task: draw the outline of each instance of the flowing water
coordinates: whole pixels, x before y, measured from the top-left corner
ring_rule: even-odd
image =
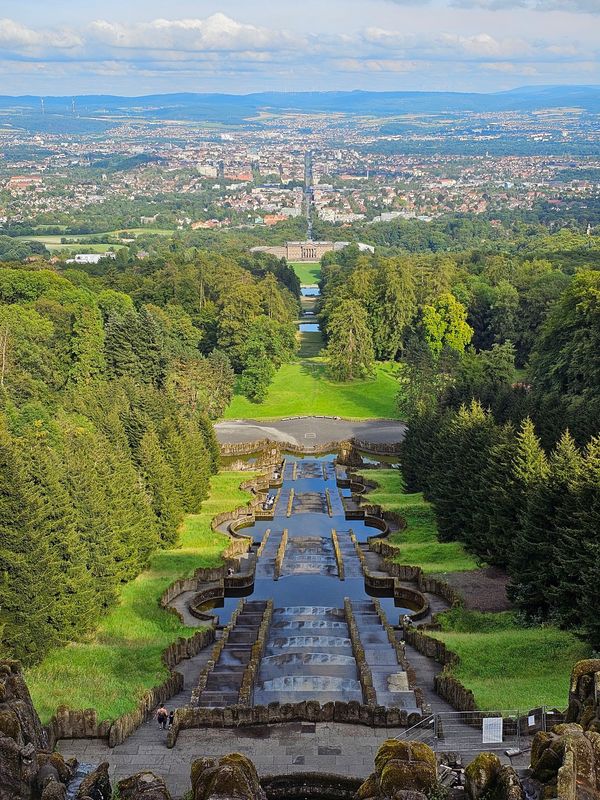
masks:
[[[360,520],[346,520],[343,498],[350,496],[349,490],[338,488],[337,481],[347,479],[345,470],[335,463],[335,453],[319,457],[286,456],[282,482],[271,520],[261,520],[245,531],[257,544],[269,533],[257,564],[255,581],[251,596],[252,603],[273,599],[274,610],[254,692],[254,704],[315,700],[363,700],[344,605],[344,598],[350,598],[361,640],[381,703],[415,709],[414,693],[410,692],[373,601],[366,589],[356,542],[363,543],[378,532]],[[239,601],[237,597],[227,597],[220,603],[208,605],[221,624],[226,624]],[[393,596],[380,597],[381,606],[391,625],[397,625],[400,616],[412,610],[396,606]],[[340,577],[331,531],[336,532],[344,573],[344,581]],[[220,674],[227,673],[227,660],[215,667]],[[208,696],[202,704],[214,704]]]

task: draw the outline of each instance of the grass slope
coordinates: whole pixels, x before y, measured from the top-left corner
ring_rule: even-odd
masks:
[[[487,614],[456,609],[438,618],[445,630],[432,634],[442,640],[460,657],[460,663],[452,671],[474,694],[480,708],[484,710],[518,710],[524,712],[541,705],[562,709],[566,708],[571,669],[576,661],[590,657],[589,647],[570,633],[551,626],[524,627],[511,612]]]
[[[221,562],[221,554],[229,541],[227,536],[212,531],[210,521],[217,513],[243,505],[249,498],[249,494],[239,489],[239,484],[250,477],[252,473],[222,472],[212,478],[210,495],[199,514],[186,516],[180,535],[180,548],[157,552],[152,558],[148,569],[123,587],[119,604],[111,610],[94,633],[84,641],[53,650],[39,665],[27,671],[26,677],[35,706],[44,723],[48,721],[59,705],[66,705],[72,708],[96,708],[100,719],[112,719],[134,708],[137,700],[146,690],[162,682],[169,675],[161,660],[162,650],[179,637],[191,635],[195,630],[182,625],[175,615],[161,609],[158,604],[161,594],[175,579],[191,575],[196,568],[215,566]]]
[[[326,376],[326,365],[324,359],[313,359],[309,361],[296,361],[282,366],[276,374],[265,401],[260,404],[254,404],[237,392],[225,414],[226,419],[270,419],[300,415],[319,415],[338,416],[351,419],[392,418],[397,416],[396,403],[398,384],[396,377],[397,364],[377,364],[374,379],[342,383],[331,382]]]
[[[512,612],[485,613],[457,608],[438,616],[443,631],[429,633],[443,641],[460,657],[460,663],[452,671],[463,684],[473,691],[479,708],[483,710],[527,710],[543,704],[562,708],[566,707],[570,672],[575,661],[589,656],[590,648],[571,634],[550,625],[526,627]],[[431,506],[420,494],[405,494],[401,474],[394,470],[371,470],[367,475],[376,481],[379,488],[370,494],[368,500],[403,514],[408,528],[393,535],[390,541],[399,547],[397,562],[421,566],[425,572],[434,573],[462,572],[477,569],[477,564],[458,542],[442,543],[438,541],[435,519]]]
[[[397,470],[382,470],[370,470],[366,476],[378,483],[378,490],[369,493],[369,501],[403,515],[407,522],[406,529],[392,535],[390,542],[400,547],[395,561],[401,563],[421,566],[425,572],[434,573],[455,572],[476,569],[478,565],[459,542],[442,543],[437,540],[437,529],[433,511],[430,504],[424,500],[422,494],[408,494],[403,491],[403,481],[401,473]]]
[[[293,268],[301,284],[306,286],[318,284],[321,277],[321,270],[320,263],[289,262],[289,266]]]

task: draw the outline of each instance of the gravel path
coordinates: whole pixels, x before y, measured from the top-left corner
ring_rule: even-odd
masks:
[[[401,441],[404,437],[406,426],[398,420],[382,419],[354,421],[330,417],[297,417],[269,421],[247,420],[226,420],[215,425],[215,431],[219,442],[228,443],[255,441],[263,439],[309,446],[354,438],[365,441],[389,444]]]

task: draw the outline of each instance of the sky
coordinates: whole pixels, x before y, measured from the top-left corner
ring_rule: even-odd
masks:
[[[0,0],[0,94],[62,95],[100,93],[130,95],[184,91],[243,93],[256,91],[381,90],[500,91],[533,84],[600,84],[600,0],[101,0]]]

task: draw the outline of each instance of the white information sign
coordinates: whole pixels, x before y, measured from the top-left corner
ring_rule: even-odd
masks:
[[[536,722],[536,718],[535,715],[529,715],[528,718],[528,726],[531,727],[535,726]]]
[[[483,718],[482,743],[484,744],[503,743],[503,720],[501,716],[497,718]]]

